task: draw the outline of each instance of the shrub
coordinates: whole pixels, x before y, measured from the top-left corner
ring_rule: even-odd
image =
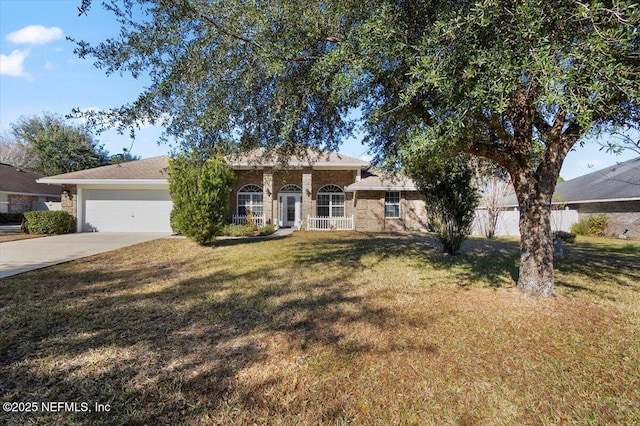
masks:
[[[257,231],[255,227],[251,225],[247,224],[241,225],[236,225],[232,224],[224,227],[221,233],[221,235],[234,237],[254,235]]]
[[[608,215],[604,214],[591,215],[587,218],[580,219],[578,222],[571,226],[571,232],[577,235],[603,236],[605,235],[608,219]]]
[[[588,219],[585,218],[581,219],[572,225],[570,229],[573,234],[584,236],[589,235],[589,230]]]
[[[63,234],[72,232],[74,219],[72,215],[65,211],[32,211],[24,213],[26,221],[26,228],[29,234]]]
[[[276,229],[274,225],[266,225],[265,227],[258,229],[251,225],[235,225],[231,224],[223,228],[221,235],[228,236],[236,237],[247,236],[265,236],[274,233]]]
[[[561,239],[564,243],[574,243],[576,239],[576,234],[568,232],[562,231],[556,231],[554,234],[554,240],[556,237]]]
[[[273,234],[276,230],[276,229],[275,225],[266,225],[266,226],[260,229],[259,230],[259,235],[264,236]]]
[[[23,214],[19,213],[18,214],[14,213],[0,213],[0,224],[13,224],[11,223],[19,224],[22,222],[23,218]]]
[[[229,215],[227,209],[229,193],[236,175],[222,156],[219,155],[203,161],[182,156],[176,156],[169,161],[169,175],[170,191],[173,202],[173,209],[170,216],[171,227],[176,232],[183,235],[200,244],[210,243],[223,229]]]

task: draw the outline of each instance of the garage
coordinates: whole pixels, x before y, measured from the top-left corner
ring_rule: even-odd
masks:
[[[170,213],[172,209],[172,202],[168,190],[164,189],[83,189],[81,198],[82,206],[82,232],[171,232],[170,223]]]

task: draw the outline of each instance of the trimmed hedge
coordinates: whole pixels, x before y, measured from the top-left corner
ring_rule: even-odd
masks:
[[[74,217],[65,211],[31,211],[24,213],[27,232],[33,234],[63,234],[72,232]]]
[[[0,224],[13,224],[11,223],[19,224],[22,222],[23,218],[23,214],[19,213],[0,213]]]

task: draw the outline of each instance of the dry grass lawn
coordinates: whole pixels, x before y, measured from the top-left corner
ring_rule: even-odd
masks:
[[[65,402],[109,404],[110,412],[0,413],[1,424],[258,424],[279,425],[362,424],[554,425],[563,424],[640,424],[640,242],[588,239],[566,248],[566,256],[556,262],[557,298],[549,300],[526,296],[514,288],[518,254],[517,241],[469,240],[461,257],[442,256],[432,236],[299,232],[287,239],[244,243],[229,240],[216,247],[202,247],[183,239],[159,240],[54,267],[0,280],[0,401],[5,402]]]
[[[48,235],[42,234],[37,234],[15,233],[0,233],[0,243],[5,242],[15,241],[27,239],[40,238]]]

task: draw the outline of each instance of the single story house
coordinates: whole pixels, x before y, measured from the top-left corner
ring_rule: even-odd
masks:
[[[33,210],[49,210],[47,203],[56,202],[60,202],[61,199],[62,187],[58,185],[52,185],[38,182],[36,181],[44,176],[4,163],[0,163],[0,213],[13,213],[18,214]]]
[[[624,235],[630,238],[640,238],[640,156],[639,157],[557,184],[553,204],[565,205],[572,210],[577,210],[579,219],[587,218],[591,215],[604,214],[608,215],[607,234],[611,236],[617,236]]]
[[[572,212],[571,221],[564,220],[563,229],[580,220],[585,219],[592,215],[606,214],[608,218],[606,233],[610,236],[617,237],[623,235],[629,238],[640,238],[640,156],[633,159],[560,183],[556,187],[552,203],[555,209],[553,213]],[[506,209],[518,208],[515,195],[510,195],[503,204]]]
[[[309,150],[302,156],[291,156],[285,164],[262,150],[256,150],[229,160],[236,174],[236,180],[229,196],[229,207],[235,223],[244,223],[250,220],[259,225],[274,224],[283,227],[312,230],[352,230],[379,231],[426,230],[426,208],[414,182],[404,177],[388,176],[371,170],[368,162],[331,152]],[[168,157],[162,156],[43,178],[38,182],[59,184],[63,186],[62,207],[76,218],[78,232],[170,232],[169,216],[172,208],[168,178]]]

